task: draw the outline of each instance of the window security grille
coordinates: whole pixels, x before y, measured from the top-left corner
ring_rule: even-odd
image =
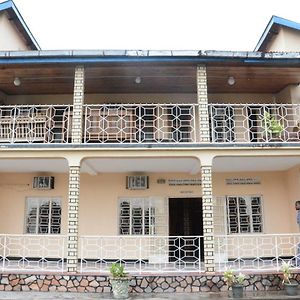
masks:
[[[54,177],[48,176],[37,176],[39,177],[34,177],[33,182],[33,189],[43,189],[47,190],[50,189],[54,189]]]
[[[126,188],[130,190],[137,190],[148,189],[149,187],[149,177],[144,175],[136,175],[132,176],[127,176],[126,179]]]
[[[26,201],[25,232],[31,234],[60,234],[61,228],[61,200],[57,198],[38,198],[32,197],[34,198],[27,198]]]
[[[124,235],[166,235],[168,231],[168,224],[167,211],[168,213],[167,201],[162,198],[148,197],[150,198],[126,198],[120,199],[119,206],[119,234]]]
[[[227,218],[228,232],[229,234],[248,233],[260,233],[263,231],[262,214],[262,200],[260,196],[243,196],[235,197],[229,196],[226,201],[227,207]]]

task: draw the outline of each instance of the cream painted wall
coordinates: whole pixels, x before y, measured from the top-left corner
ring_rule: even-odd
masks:
[[[8,18],[6,13],[2,12],[0,15],[0,51],[22,50],[29,50],[29,49],[26,45],[25,41],[19,32],[13,24]]]
[[[271,40],[267,46],[265,51],[267,52],[286,51],[283,49],[287,48],[285,46],[285,40],[284,29],[281,27],[279,27],[278,34],[274,36],[272,40]]]
[[[279,52],[281,51],[286,52],[299,52],[300,50],[300,34],[298,30],[293,29],[284,27],[280,27],[278,33],[272,40],[269,44],[268,48],[265,50],[268,52],[276,51]]]
[[[24,234],[25,208],[26,197],[61,197],[62,201],[62,234],[66,234],[67,222],[68,184],[68,174],[47,174],[47,176],[55,176],[55,189],[51,190],[33,190],[32,185],[33,177],[41,175],[42,174],[26,173],[1,173],[0,178],[0,233],[20,234]]]
[[[169,186],[167,182],[163,184],[158,184],[156,179],[199,179],[201,174],[193,175],[182,173],[150,173],[150,188],[146,190],[134,191],[126,189],[126,173],[107,173],[94,176],[86,174],[81,174],[81,183],[79,213],[79,235],[118,235],[118,198],[123,197],[162,197],[166,199],[174,197],[190,198],[201,197],[201,186]],[[300,187],[299,168],[295,168],[288,171],[278,172],[213,173],[213,196],[240,195],[262,195],[264,212],[264,233],[283,233],[298,232],[295,217],[294,201],[300,198]],[[0,233],[23,234],[24,228],[25,198],[30,196],[61,197],[63,202],[62,219],[62,233],[67,234],[67,208],[68,186],[68,174],[47,174],[55,177],[55,190],[40,191],[31,189],[32,178],[38,174],[25,173],[21,174],[9,173],[2,173],[0,177]],[[261,185],[225,185],[225,178],[242,178],[244,177],[261,177]]]
[[[230,195],[234,196],[243,195],[262,195],[263,199],[264,225],[264,233],[286,233],[295,232],[294,221],[295,220],[290,217],[294,215],[294,209],[291,208],[286,182],[286,172],[249,172],[245,173],[216,173],[213,177],[213,190],[214,196],[221,196]],[[227,178],[247,178],[250,177],[261,177],[261,184],[257,185],[226,185],[225,180]]]
[[[149,180],[149,189],[139,191],[126,189],[126,174],[118,173],[107,173],[94,176],[83,174],[81,177],[81,185],[80,196],[81,198],[79,212],[79,235],[118,235],[118,202],[120,197],[147,197],[151,196],[156,197],[158,196],[167,199],[169,197],[180,197],[184,198],[193,197],[201,197],[201,186],[170,186],[167,184],[157,184],[157,179],[177,179],[200,178],[200,174],[192,176],[188,174],[178,173],[163,173],[159,174],[151,173]]]
[[[284,180],[288,197],[289,203],[288,203],[290,211],[291,211],[291,232],[299,232],[299,228],[296,222],[297,215],[297,211],[295,209],[295,201],[296,201],[300,200],[300,170],[299,166],[297,166],[285,172]]]

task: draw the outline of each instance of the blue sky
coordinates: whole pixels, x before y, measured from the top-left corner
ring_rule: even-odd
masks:
[[[21,13],[41,47],[43,50],[50,49],[172,49],[233,50],[253,50],[272,15],[277,15],[300,23],[300,0],[253,0],[249,1],[239,0],[134,0],[14,0]]]

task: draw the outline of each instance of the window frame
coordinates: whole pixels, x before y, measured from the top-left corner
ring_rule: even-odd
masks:
[[[25,203],[24,224],[24,234],[29,235],[57,235],[61,234],[62,230],[62,197],[48,196],[41,196],[43,197],[37,196],[29,196],[25,198]],[[52,208],[52,204],[54,201],[59,203],[60,207],[60,216],[59,229],[59,233],[52,233],[51,227],[52,227],[51,223],[52,215],[48,213],[48,223],[47,230],[49,232],[45,233],[39,232],[39,227],[42,227],[39,223],[39,214],[37,214],[35,228],[35,232],[31,233],[27,231],[28,225],[28,220],[30,209],[32,209],[33,207],[30,208],[30,201],[36,201],[37,204],[38,202],[38,212],[43,202],[48,201],[51,203],[51,210]]]
[[[118,199],[118,235],[123,236],[146,236],[157,235],[157,231],[156,228],[157,224],[156,219],[156,210],[155,201],[152,201],[151,197],[123,197]],[[142,229],[142,233],[134,233],[133,228],[134,230],[132,219],[133,221],[133,217],[132,210],[136,207],[134,207],[133,203],[139,201],[142,203],[142,221],[141,225]],[[121,204],[124,202],[129,202],[129,233],[127,234],[121,232],[121,209],[122,211]],[[146,219],[146,208],[150,212],[154,212],[153,214],[149,213],[149,217],[148,215]],[[146,233],[146,226],[148,227],[149,233]],[[149,223],[146,223],[146,221],[148,217]]]
[[[226,222],[226,229],[227,235],[248,235],[263,234],[265,229],[264,210],[264,205],[263,196],[260,194],[257,194],[253,195],[227,195],[225,198],[225,202]],[[249,216],[250,218],[250,232],[241,232],[240,227],[241,229],[240,220],[240,216],[238,212],[238,221],[237,225],[238,227],[238,232],[230,232],[230,223],[229,216],[228,199],[230,198],[234,198],[238,199],[239,198],[244,198],[246,201],[246,205],[248,199],[248,203],[255,197],[259,198],[260,200],[260,208],[261,212],[260,214],[261,220],[260,227],[261,225],[261,230],[260,232],[256,232],[254,231],[253,222],[253,218],[254,214],[252,214],[252,205],[250,206],[247,205],[247,211],[251,212]],[[238,205],[237,209],[239,212],[239,207]]]

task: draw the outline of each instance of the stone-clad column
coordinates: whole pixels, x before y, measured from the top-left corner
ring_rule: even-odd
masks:
[[[203,165],[201,167],[202,189],[203,224],[204,244],[204,260],[205,268],[206,272],[214,272],[215,267],[214,260],[214,240],[213,217],[213,210],[212,187],[212,165]]]
[[[84,67],[82,66],[77,66],[75,69],[74,83],[73,104],[72,130],[71,137],[72,135],[72,143],[81,143],[82,139],[83,110],[84,98]]]
[[[208,103],[207,88],[207,81],[206,66],[204,65],[200,65],[198,66],[197,67],[197,97],[199,108],[199,124],[200,128],[199,132],[200,136],[200,140],[198,140],[202,143],[206,143],[210,142],[209,123]]]
[[[80,178],[80,166],[69,166],[69,189],[68,212],[68,232],[67,237],[68,235],[67,246],[67,271],[73,273],[77,273],[78,255],[78,210],[79,200]]]

